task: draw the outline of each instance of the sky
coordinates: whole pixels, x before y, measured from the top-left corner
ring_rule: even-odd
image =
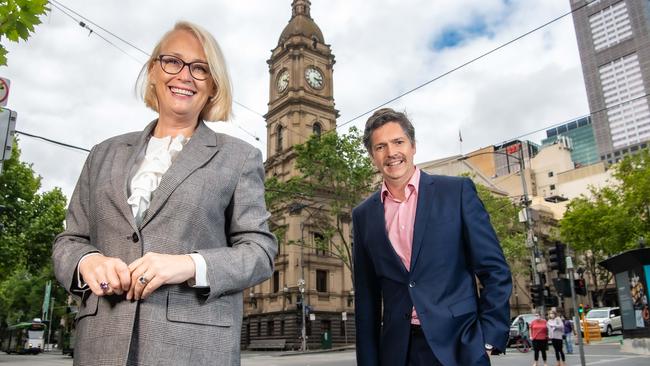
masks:
[[[138,1],[56,0],[91,21],[84,21],[93,31],[78,26],[79,16],[67,10],[74,20],[53,5],[27,43],[2,42],[9,51],[7,67],[0,67],[0,76],[12,80],[7,107],[18,112],[16,129],[88,149],[109,137],[141,129],[157,116],[134,94],[135,81],[147,56],[100,30],[99,26],[149,53],[160,38],[177,20],[188,20],[207,28],[217,39],[225,55],[232,80],[235,100],[234,117],[229,123],[213,123],[210,127],[236,136],[259,148],[266,157],[266,125],[262,115],[266,112],[270,86],[267,61],[291,15],[291,0],[240,0]],[[334,67],[334,96],[342,133],[352,126],[362,128],[368,115],[346,122],[532,29],[570,11],[570,0],[372,0],[312,0],[311,16],[319,26],[337,61]],[[417,146],[416,163],[438,159],[519,138],[540,142],[546,128],[588,114],[588,105],[571,15],[386,105],[407,112],[415,127]],[[43,191],[59,186],[69,198],[88,154],[19,134],[22,157],[42,177]],[[99,35],[122,48],[116,49]]]

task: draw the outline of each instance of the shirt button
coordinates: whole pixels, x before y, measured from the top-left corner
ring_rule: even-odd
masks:
[[[131,238],[134,243],[137,243],[139,240],[139,238],[136,232],[133,233]]]
[[[410,288],[414,288],[416,284],[414,283],[416,282],[412,281],[409,283],[409,286]]]

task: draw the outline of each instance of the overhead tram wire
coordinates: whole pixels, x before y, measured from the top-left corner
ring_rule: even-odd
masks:
[[[50,2],[51,5],[64,14],[69,17],[76,22],[77,22],[79,26],[90,31],[89,35],[94,34],[117,49],[121,52],[135,61],[142,64],[142,61],[136,58],[117,45],[106,38],[99,33],[95,31],[86,24],[81,20],[76,18],[58,6],[54,3]]]
[[[96,35],[135,61],[139,64],[143,64],[143,61],[139,60],[91,28],[83,22],[85,21],[95,26],[99,29],[138,51],[144,54],[147,58],[151,56],[149,53],[136,46],[132,43],[118,36],[112,32],[101,26],[74,10],[55,0],[50,0],[49,3],[64,14],[74,20],[77,24],[91,33]],[[233,124],[257,141],[261,141],[259,137],[244,128],[238,124],[233,122]],[[233,99],[234,103],[251,112],[263,118],[264,116],[260,113]],[[73,13],[80,18],[79,20],[67,12]]]
[[[385,106],[434,82],[489,55],[533,33],[534,33],[563,18],[574,13],[587,6],[590,3],[586,3],[578,7],[549,21],[518,36],[480,55],[433,78],[387,101],[382,103],[371,109],[348,120],[338,125],[337,129],[346,125],[366,115],[371,113],[380,108]]]
[[[36,139],[40,139],[53,144],[73,149],[82,151],[90,154],[90,150],[85,148],[65,143],[51,139],[41,136],[28,133],[21,131],[16,130],[15,133],[26,136],[31,137]]]
[[[142,53],[148,57],[150,56],[147,52],[136,46],[132,43],[122,38],[108,30],[95,23],[91,20],[72,9],[56,0],[50,0],[49,2],[53,5],[57,5],[64,8],[70,12],[73,13],[79,17],[85,19],[89,23],[109,34],[113,37],[128,45],[138,51]]]

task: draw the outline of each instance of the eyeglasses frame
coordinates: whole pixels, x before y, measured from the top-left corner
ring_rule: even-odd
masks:
[[[177,75],[181,73],[183,69],[187,66],[190,74],[194,79],[199,81],[203,81],[208,80],[209,76],[203,79],[197,78],[192,72],[192,64],[203,64],[207,65],[209,71],[210,67],[209,63],[201,61],[194,61],[188,63],[178,57],[173,55],[161,54],[154,60],[159,62],[162,70],[166,73],[172,75]],[[174,73],[168,71],[164,69],[162,59],[164,57],[172,57],[180,61],[183,65],[178,72]]]

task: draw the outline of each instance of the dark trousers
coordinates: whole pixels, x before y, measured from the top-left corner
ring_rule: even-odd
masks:
[[[417,325],[411,325],[408,355],[406,365],[409,366],[443,366],[438,360],[433,353],[427,342],[421,327]]]
[[[556,360],[560,360],[565,361],[565,355],[563,351],[563,340],[561,339],[552,339],[552,344],[555,352]]]
[[[408,354],[406,366],[443,366],[443,364],[436,358],[428,344],[425,336],[420,326],[415,325],[411,325],[411,329],[410,336]],[[483,365],[488,366],[490,365],[490,361],[486,353],[475,365]]]
[[[547,359],[546,351],[547,347],[547,340],[533,340],[534,358],[535,361],[538,361],[540,352],[542,353],[542,357],[543,361],[546,361]]]

